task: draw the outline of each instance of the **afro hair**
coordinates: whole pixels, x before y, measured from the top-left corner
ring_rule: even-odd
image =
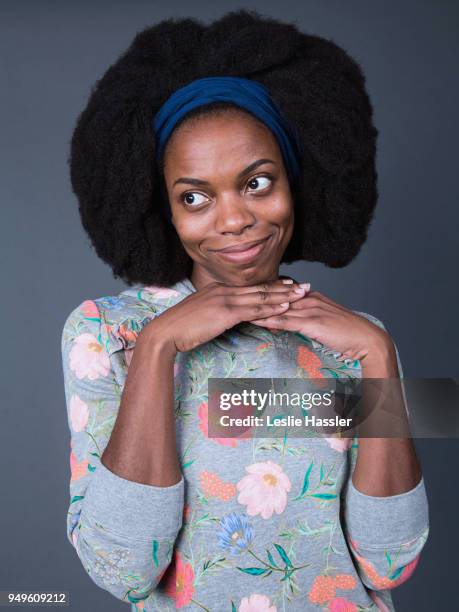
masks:
[[[161,167],[155,161],[155,140],[152,124],[156,112],[174,91],[195,79],[207,76],[231,75],[254,79],[267,87],[274,100],[297,129],[303,148],[302,173],[298,187],[294,189],[295,223],[293,235],[280,263],[288,263],[300,260],[321,262],[332,268],[344,267],[355,258],[366,238],[378,195],[375,163],[377,131],[372,122],[373,110],[365,86],[365,78],[359,64],[331,40],[301,32],[294,24],[283,23],[254,11],[240,10],[230,12],[208,25],[191,18],[169,18],[138,33],[130,46],[93,86],[86,106],[79,116],[72,136],[69,159],[72,188],[77,197],[82,224],[100,258],[110,265],[115,278],[120,278],[129,284],[169,286],[191,274],[193,262],[184,249],[174,227],[164,215],[165,194]]]

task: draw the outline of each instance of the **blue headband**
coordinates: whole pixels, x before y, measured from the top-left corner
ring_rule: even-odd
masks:
[[[158,161],[161,157],[166,143],[178,121],[192,109],[217,101],[229,101],[245,109],[262,121],[273,133],[277,139],[290,180],[295,182],[300,174],[301,145],[296,131],[282,114],[280,110],[271,97],[266,87],[258,82],[243,78],[228,76],[198,78],[185,86],[178,89],[167,99],[156,114],[154,119],[153,126],[156,139],[156,157]]]

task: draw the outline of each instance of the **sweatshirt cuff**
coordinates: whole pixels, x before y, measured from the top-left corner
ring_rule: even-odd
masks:
[[[179,482],[174,485],[166,487],[160,487],[139,483],[122,478],[111,471],[99,462],[92,476],[86,492],[82,514],[105,529],[125,539],[145,541],[156,538],[175,537],[182,525],[184,497],[184,482],[183,475]]]
[[[412,489],[403,493],[390,496],[382,497],[367,495],[357,490],[351,479],[349,480],[345,503],[344,515],[348,534],[361,548],[372,549],[382,549],[396,547],[409,543],[417,539],[429,525],[428,504],[423,475],[418,484]]]

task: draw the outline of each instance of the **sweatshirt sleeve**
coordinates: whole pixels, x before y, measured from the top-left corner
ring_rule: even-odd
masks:
[[[121,400],[121,390],[114,375],[109,355],[101,341],[99,312],[95,302],[87,300],[71,312],[65,322],[61,339],[61,345],[65,395],[70,436],[70,501],[67,518],[67,536],[87,572],[96,584],[121,600],[133,603],[146,598],[155,588],[171,560],[175,541],[182,524],[184,481],[168,487],[157,487],[127,480],[115,474],[101,463],[100,458],[110,438]]]
[[[345,534],[358,571],[363,583],[371,589],[378,590],[394,588],[407,580],[413,573],[419,561],[421,552],[427,540],[429,531],[429,516],[427,495],[423,476],[414,488],[403,493],[384,497],[367,495],[359,491],[351,481],[358,455],[358,440],[356,436],[348,452],[350,467],[349,476],[343,491]],[[400,379],[404,378],[398,350],[394,342],[397,358]],[[370,319],[384,329],[383,324],[374,317]],[[407,411],[406,397],[402,383],[403,394]]]

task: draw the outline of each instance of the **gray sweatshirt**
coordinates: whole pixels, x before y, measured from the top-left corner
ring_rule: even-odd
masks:
[[[208,431],[208,378],[300,378],[361,377],[360,361],[337,361],[338,353],[300,334],[271,330],[245,322],[187,353],[177,353],[174,369],[176,428],[182,478],[176,485],[161,488],[127,480],[108,470],[100,460],[113,428],[137,335],[149,321],[196,290],[188,278],[168,288],[139,285],[124,290],[120,294],[82,302],[67,317],[62,334],[62,357],[71,451],[70,503],[67,519],[67,535],[87,573],[98,586],[131,605],[131,611],[206,610],[213,612],[262,612],[320,610],[347,612],[370,610],[394,610],[390,591],[411,576],[418,562],[429,532],[427,497],[423,478],[411,491],[387,497],[374,497],[358,491],[351,479],[358,451],[358,440],[332,437],[236,438],[211,438]],[[375,316],[359,313],[384,329],[384,325]],[[397,349],[399,373],[403,375]]]

